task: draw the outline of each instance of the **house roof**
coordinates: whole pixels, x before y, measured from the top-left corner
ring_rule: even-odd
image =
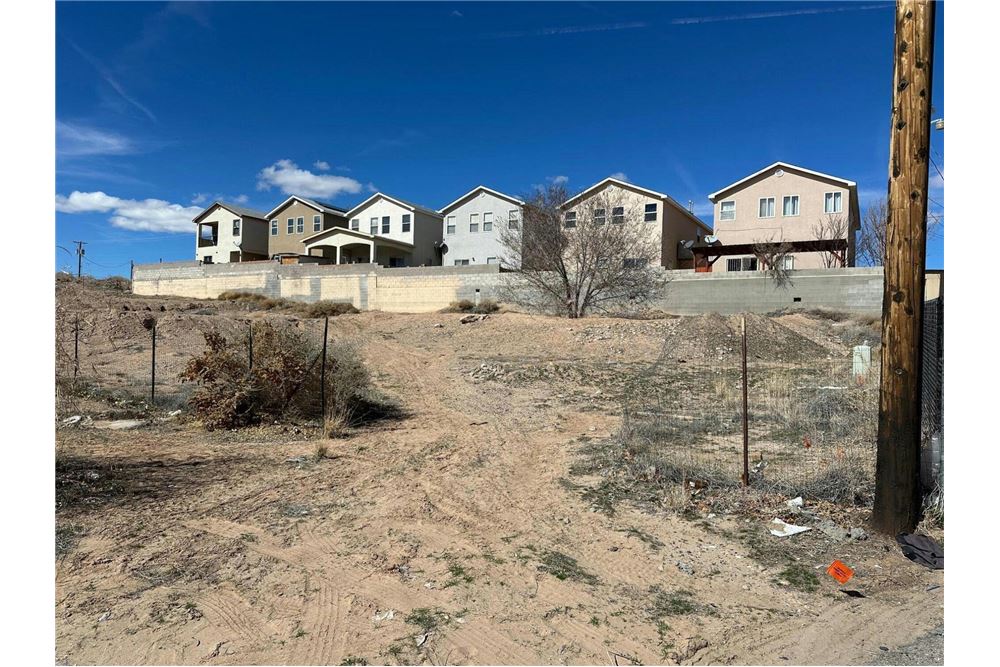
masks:
[[[300,201],[308,206],[321,212],[344,216],[346,212],[344,209],[316,200],[296,195],[291,195],[285,200],[266,214],[264,218],[269,218],[285,207],[294,200]]]
[[[736,188],[746,182],[760,175],[777,168],[788,169],[809,175],[825,179],[842,183],[845,187],[852,188],[856,188],[856,182],[797,166],[786,162],[778,161],[731,184],[707,196],[714,204],[718,197]]]
[[[408,248],[415,247],[411,243],[378,235],[373,235],[369,233],[342,227],[332,227],[305,238],[300,241],[308,246],[310,241],[323,237],[334,235],[344,235],[351,236],[368,240],[373,240],[384,243],[401,246]]]
[[[458,205],[459,203],[480,191],[486,192],[517,205],[523,206],[524,202],[518,199],[487,187],[483,185],[479,185],[444,207],[438,211],[443,215]]]
[[[370,203],[378,198],[383,198],[396,204],[412,211],[418,211],[436,217],[443,217],[440,213],[429,208],[378,192],[377,192],[370,197],[343,214],[348,217],[368,206]]]
[[[710,233],[713,231],[711,227],[686,208],[681,205],[669,195],[646,188],[612,177],[608,177],[590,187],[567,200],[563,205],[564,208],[571,203],[584,197],[590,193],[607,185],[612,184],[668,202],[678,210]]]
[[[266,220],[267,214],[257,210],[246,207],[235,205],[227,202],[216,200],[194,218],[192,222],[196,222],[201,219],[209,212],[217,206],[224,208],[242,217],[248,217]]]

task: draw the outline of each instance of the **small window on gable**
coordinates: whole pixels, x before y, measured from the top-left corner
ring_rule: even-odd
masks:
[[[470,233],[479,233],[479,213],[471,213],[470,216],[469,229]]]
[[[322,215],[313,215],[313,231],[316,232],[322,231]]]
[[[279,221],[276,219],[272,219],[270,222],[270,232],[272,236],[278,235],[279,229]]]
[[[799,196],[783,196],[783,216],[799,216]]]
[[[720,205],[720,220],[734,220],[736,207],[735,201],[723,201]]]
[[[446,232],[448,234],[456,234],[456,217],[453,215],[447,217],[447,221]]]
[[[295,222],[294,218],[287,218],[287,234],[294,234]]]
[[[382,230],[382,234],[390,234],[390,216],[382,216],[382,224],[381,228]]]
[[[644,221],[649,222],[655,222],[657,218],[657,203],[650,203],[645,205],[644,214]]]
[[[485,232],[492,230],[493,220],[493,212],[483,212],[483,219],[482,230]]]
[[[378,225],[379,221],[378,217],[372,217],[370,220],[370,232],[373,236],[378,234]]]
[[[411,214],[404,214],[402,217],[402,232],[406,233],[410,232],[411,228]]]
[[[575,211],[569,211],[565,213],[564,220],[564,226],[567,228],[572,228],[576,226],[577,215]]]
[[[236,237],[240,236],[241,232],[241,223],[240,219],[234,219],[232,222],[232,236]]]
[[[351,230],[355,231],[359,231],[360,227],[360,220],[359,218],[355,218],[351,220],[350,225]]]
[[[620,224],[624,223],[624,207],[614,207],[612,210],[612,223]]]
[[[842,213],[842,192],[830,192],[825,194],[824,201],[824,213],[830,214],[831,213]]]
[[[297,233],[301,234],[304,233],[304,219],[303,217],[299,217],[298,219],[297,217],[297,225],[296,229]]]
[[[606,221],[606,209],[602,208],[594,209],[594,214],[593,219],[594,223],[598,225],[603,225]]]
[[[508,229],[517,229],[519,225],[518,218],[518,210],[510,210],[508,216]]]
[[[759,218],[770,218],[775,216],[775,200],[772,196],[768,198],[759,198]]]

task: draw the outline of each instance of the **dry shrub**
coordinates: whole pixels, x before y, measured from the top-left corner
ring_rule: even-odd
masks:
[[[268,421],[319,417],[323,411],[321,404],[321,361],[322,349],[317,341],[311,341],[295,329],[276,326],[269,322],[254,323],[254,365],[250,371],[245,346],[231,345],[220,333],[210,332],[205,334],[208,350],[190,360],[181,375],[181,380],[199,385],[188,400],[192,411],[207,429],[235,428]],[[328,345],[325,393],[328,411],[338,415],[348,425],[372,415],[372,407],[380,404],[371,387],[370,378],[356,350],[351,345],[335,342]]]
[[[218,299],[232,302],[246,306],[248,310],[259,311],[275,311],[286,312],[310,319],[314,319],[337,316],[345,314],[355,314],[359,312],[351,303],[330,301],[302,302],[280,298],[272,298],[262,294],[238,291],[227,291],[219,294]]]
[[[463,299],[452,303],[446,308],[440,311],[450,313],[465,313],[488,314],[493,313],[498,311],[500,307],[494,300],[488,299],[484,299],[477,305],[473,302],[467,299]]]

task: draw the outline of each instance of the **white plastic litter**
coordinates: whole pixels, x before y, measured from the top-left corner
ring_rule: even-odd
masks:
[[[393,620],[395,612],[393,609],[391,609],[381,612],[377,612],[372,616],[372,621],[376,623],[391,620]]]
[[[771,534],[780,537],[786,537],[810,530],[811,530],[811,527],[791,525],[775,517],[772,522]]]
[[[803,498],[800,496],[788,501],[787,501],[786,505],[791,508],[795,509],[798,508],[803,508],[804,504]]]

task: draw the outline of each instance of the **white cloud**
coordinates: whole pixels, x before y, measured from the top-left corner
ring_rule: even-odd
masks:
[[[57,153],[61,156],[68,157],[75,156],[120,155],[136,152],[136,146],[127,138],[118,134],[94,128],[57,120],[56,125],[56,137]]]
[[[109,220],[112,225],[126,230],[185,233],[193,231],[192,219],[202,210],[197,206],[184,206],[157,199],[132,200],[115,197],[100,191],[94,192],[73,191],[69,196],[56,195],[56,211],[69,214],[113,212]]]
[[[325,174],[318,174],[299,168],[292,160],[282,159],[260,171],[258,175],[257,188],[261,190],[269,190],[273,187],[278,187],[284,194],[296,194],[307,197],[333,198],[344,193],[356,194],[362,191],[363,187],[361,183],[348,177]]]
[[[944,191],[944,182],[943,169],[942,173],[932,172],[929,178],[929,189],[932,191]]]
[[[313,166],[318,170],[323,171],[329,171],[330,167],[329,163],[325,161],[320,160],[315,162]]]
[[[609,177],[622,181],[629,182],[628,175],[623,172],[616,172]]]
[[[453,17],[463,17],[464,15],[461,11],[457,10],[453,10],[450,15]]]
[[[197,193],[192,197],[191,204],[203,205],[209,202],[222,201],[238,204],[244,204],[249,201],[249,197],[243,194],[232,196],[221,194]]]
[[[556,175],[558,176],[547,177],[547,180],[554,185],[565,185],[569,181],[569,177],[562,175]]]

